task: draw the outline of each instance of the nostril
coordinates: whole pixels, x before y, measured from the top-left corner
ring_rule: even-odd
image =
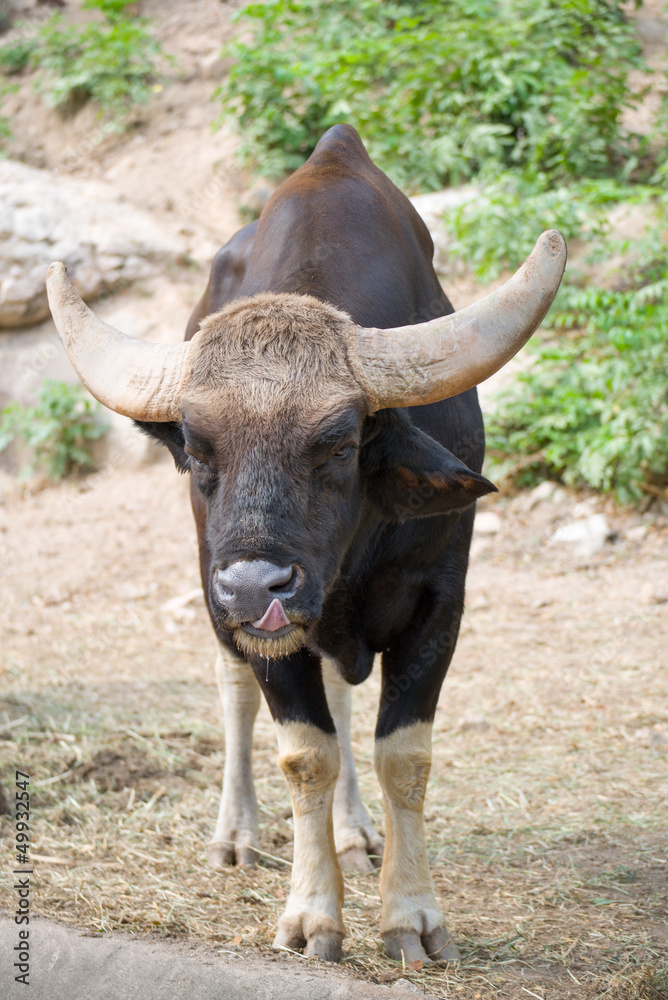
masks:
[[[216,575],[215,580],[216,589],[220,598],[224,600],[230,600],[234,598],[236,592],[229,579],[226,578],[224,573],[219,570]]]
[[[238,572],[235,572],[235,566],[224,569],[218,569],[216,573],[216,583],[219,591],[229,598],[234,597],[241,581],[240,581]]]
[[[292,566],[284,567],[272,566],[270,570],[267,563],[267,570],[264,575],[263,583],[270,592],[275,592],[289,585],[294,574],[294,570]]]
[[[287,577],[272,583],[268,588],[269,592],[273,594],[284,594],[288,592],[292,592],[296,589],[296,585],[298,576],[298,572],[296,567],[289,567],[289,574]]]

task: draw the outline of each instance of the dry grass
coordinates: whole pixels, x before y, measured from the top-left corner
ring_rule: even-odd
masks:
[[[456,967],[404,970],[383,956],[378,935],[378,875],[346,876],[346,969],[353,975],[386,984],[404,976],[433,996],[548,998],[570,997],[655,1000],[668,996],[667,714],[664,603],[638,603],[644,582],[665,573],[665,537],[651,533],[642,551],[630,546],[587,566],[569,564],[544,545],[545,527],[515,501],[503,510],[505,536],[478,552],[469,592],[469,611],[455,667],[441,697],[427,810],[427,832],[435,884],[464,959]],[[271,722],[264,708],[258,721],[256,758],[264,856],[260,869],[214,872],[205,867],[206,845],[216,816],[222,763],[218,701],[211,666],[211,642],[203,606],[172,617],[161,609],[167,599],[196,585],[197,573],[185,498],[173,485],[171,469],[159,468],[121,475],[80,502],[74,527],[57,490],[11,502],[11,513],[24,531],[2,593],[4,700],[0,702],[2,782],[16,765],[32,775],[35,911],[96,932],[119,930],[204,942],[224,951],[267,950],[288,889],[293,834],[287,794],[277,768]],[[381,804],[372,765],[372,727],[378,687],[376,674],[357,694],[355,741],[364,796],[377,825],[382,828]],[[151,497],[163,495],[160,519],[150,516]],[[117,501],[133,487],[132,517]],[[11,839],[12,823],[3,817],[0,833]]]

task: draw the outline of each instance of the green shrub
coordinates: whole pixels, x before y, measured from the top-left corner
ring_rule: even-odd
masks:
[[[37,44],[35,37],[19,37],[0,47],[0,69],[5,73],[10,75],[21,72],[31,61],[34,55]]]
[[[392,0],[269,0],[248,5],[238,15],[247,34],[224,50],[237,61],[216,95],[223,105],[223,118],[235,118],[242,138],[242,153],[247,163],[256,163],[266,175],[295,169],[312,150],[325,129],[341,120],[359,129],[372,157],[397,183],[414,187],[436,187],[466,179],[482,170],[523,166],[559,179],[616,174],[644,151],[643,142],[623,129],[622,113],[636,101],[628,82],[629,71],[640,64],[639,46],[617,0]]]
[[[71,385],[62,381],[46,380],[35,406],[29,407],[16,402],[10,404],[0,414],[0,451],[14,441],[27,445],[34,452],[34,464],[25,471],[30,474],[38,467],[43,468],[50,479],[59,480],[74,472],[90,470],[93,466],[90,444],[107,433],[108,426],[98,420],[99,405],[90,398],[81,384]]]
[[[80,25],[68,24],[61,13],[55,12],[38,28],[31,39],[9,43],[0,49],[0,66],[7,72],[16,72],[27,65],[37,72],[36,85],[47,105],[59,108],[74,107],[90,99],[111,119],[121,122],[133,105],[149,101],[156,73],[155,62],[162,51],[160,45],[150,34],[143,18],[127,15],[125,8],[134,0],[85,0],[83,8],[100,11],[103,20]]]
[[[502,271],[513,269],[531,250],[538,235],[546,229],[557,228],[567,240],[600,241],[609,231],[609,209],[617,204],[648,202],[656,193],[656,189],[648,186],[620,184],[611,179],[577,181],[570,184],[551,185],[543,173],[527,177],[518,173],[508,173],[485,185],[480,196],[456,208],[447,211],[444,216],[445,228],[449,236],[449,254],[471,268],[479,280],[484,282],[497,278]]]
[[[547,322],[558,334],[529,347],[535,363],[499,399],[499,406],[486,421],[489,452],[496,466],[492,474],[510,477],[517,485],[530,485],[546,477],[560,479],[567,484],[614,492],[623,503],[643,498],[647,484],[668,482],[668,198],[657,205],[658,217],[645,238],[623,245],[626,262],[621,291],[565,286]]]

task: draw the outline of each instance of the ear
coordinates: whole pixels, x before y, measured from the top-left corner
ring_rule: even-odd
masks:
[[[472,470],[429,436],[413,426],[406,417],[395,412],[365,447],[361,459],[361,465],[367,500],[389,520],[399,523],[411,518],[464,511],[480,497],[498,490],[491,482]]]
[[[178,471],[184,473],[189,470],[188,457],[184,449],[185,441],[181,425],[175,422],[154,422],[134,421],[136,427],[168,448],[173,458]]]

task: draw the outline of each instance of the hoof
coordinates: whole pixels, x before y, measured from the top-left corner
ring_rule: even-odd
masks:
[[[386,951],[389,957],[396,961],[401,961],[408,965],[414,962],[419,961],[426,965],[432,963],[456,961],[461,957],[458,949],[444,925],[420,936],[413,928],[391,930],[382,935]]]
[[[365,848],[358,847],[353,847],[338,854],[339,865],[342,871],[347,871],[361,873],[367,873],[373,871],[374,867]]]
[[[313,935],[308,941],[304,952],[307,957],[329,962],[340,962],[342,955],[342,945],[343,935],[331,932]]]
[[[432,962],[447,962],[460,960],[461,956],[459,951],[450,934],[445,926],[441,926],[426,934],[422,935],[421,942],[427,955]]]
[[[258,863],[258,852],[253,846],[246,844],[237,845],[229,841],[208,843],[208,860],[209,866],[215,869],[221,869],[235,865],[252,867]]]
[[[331,962],[340,962],[342,955],[342,949],[343,933],[331,928],[334,922],[327,918],[319,917],[315,915],[306,915],[305,919],[299,916],[283,917],[279,923],[279,928],[273,943],[273,948],[277,950],[288,949],[292,951],[303,950],[306,957]]]
[[[336,849],[340,867],[344,871],[351,871],[361,873],[367,873],[380,868],[382,864],[384,851],[384,840],[371,827],[357,829],[338,838],[338,843],[343,845]]]
[[[374,869],[379,869],[382,867],[384,854],[384,844],[378,851],[374,852],[369,855],[369,859],[371,862]]]
[[[397,929],[386,932],[382,935],[386,952],[390,958],[408,965],[419,961],[426,965],[432,963],[422,946],[418,932],[413,929]]]

